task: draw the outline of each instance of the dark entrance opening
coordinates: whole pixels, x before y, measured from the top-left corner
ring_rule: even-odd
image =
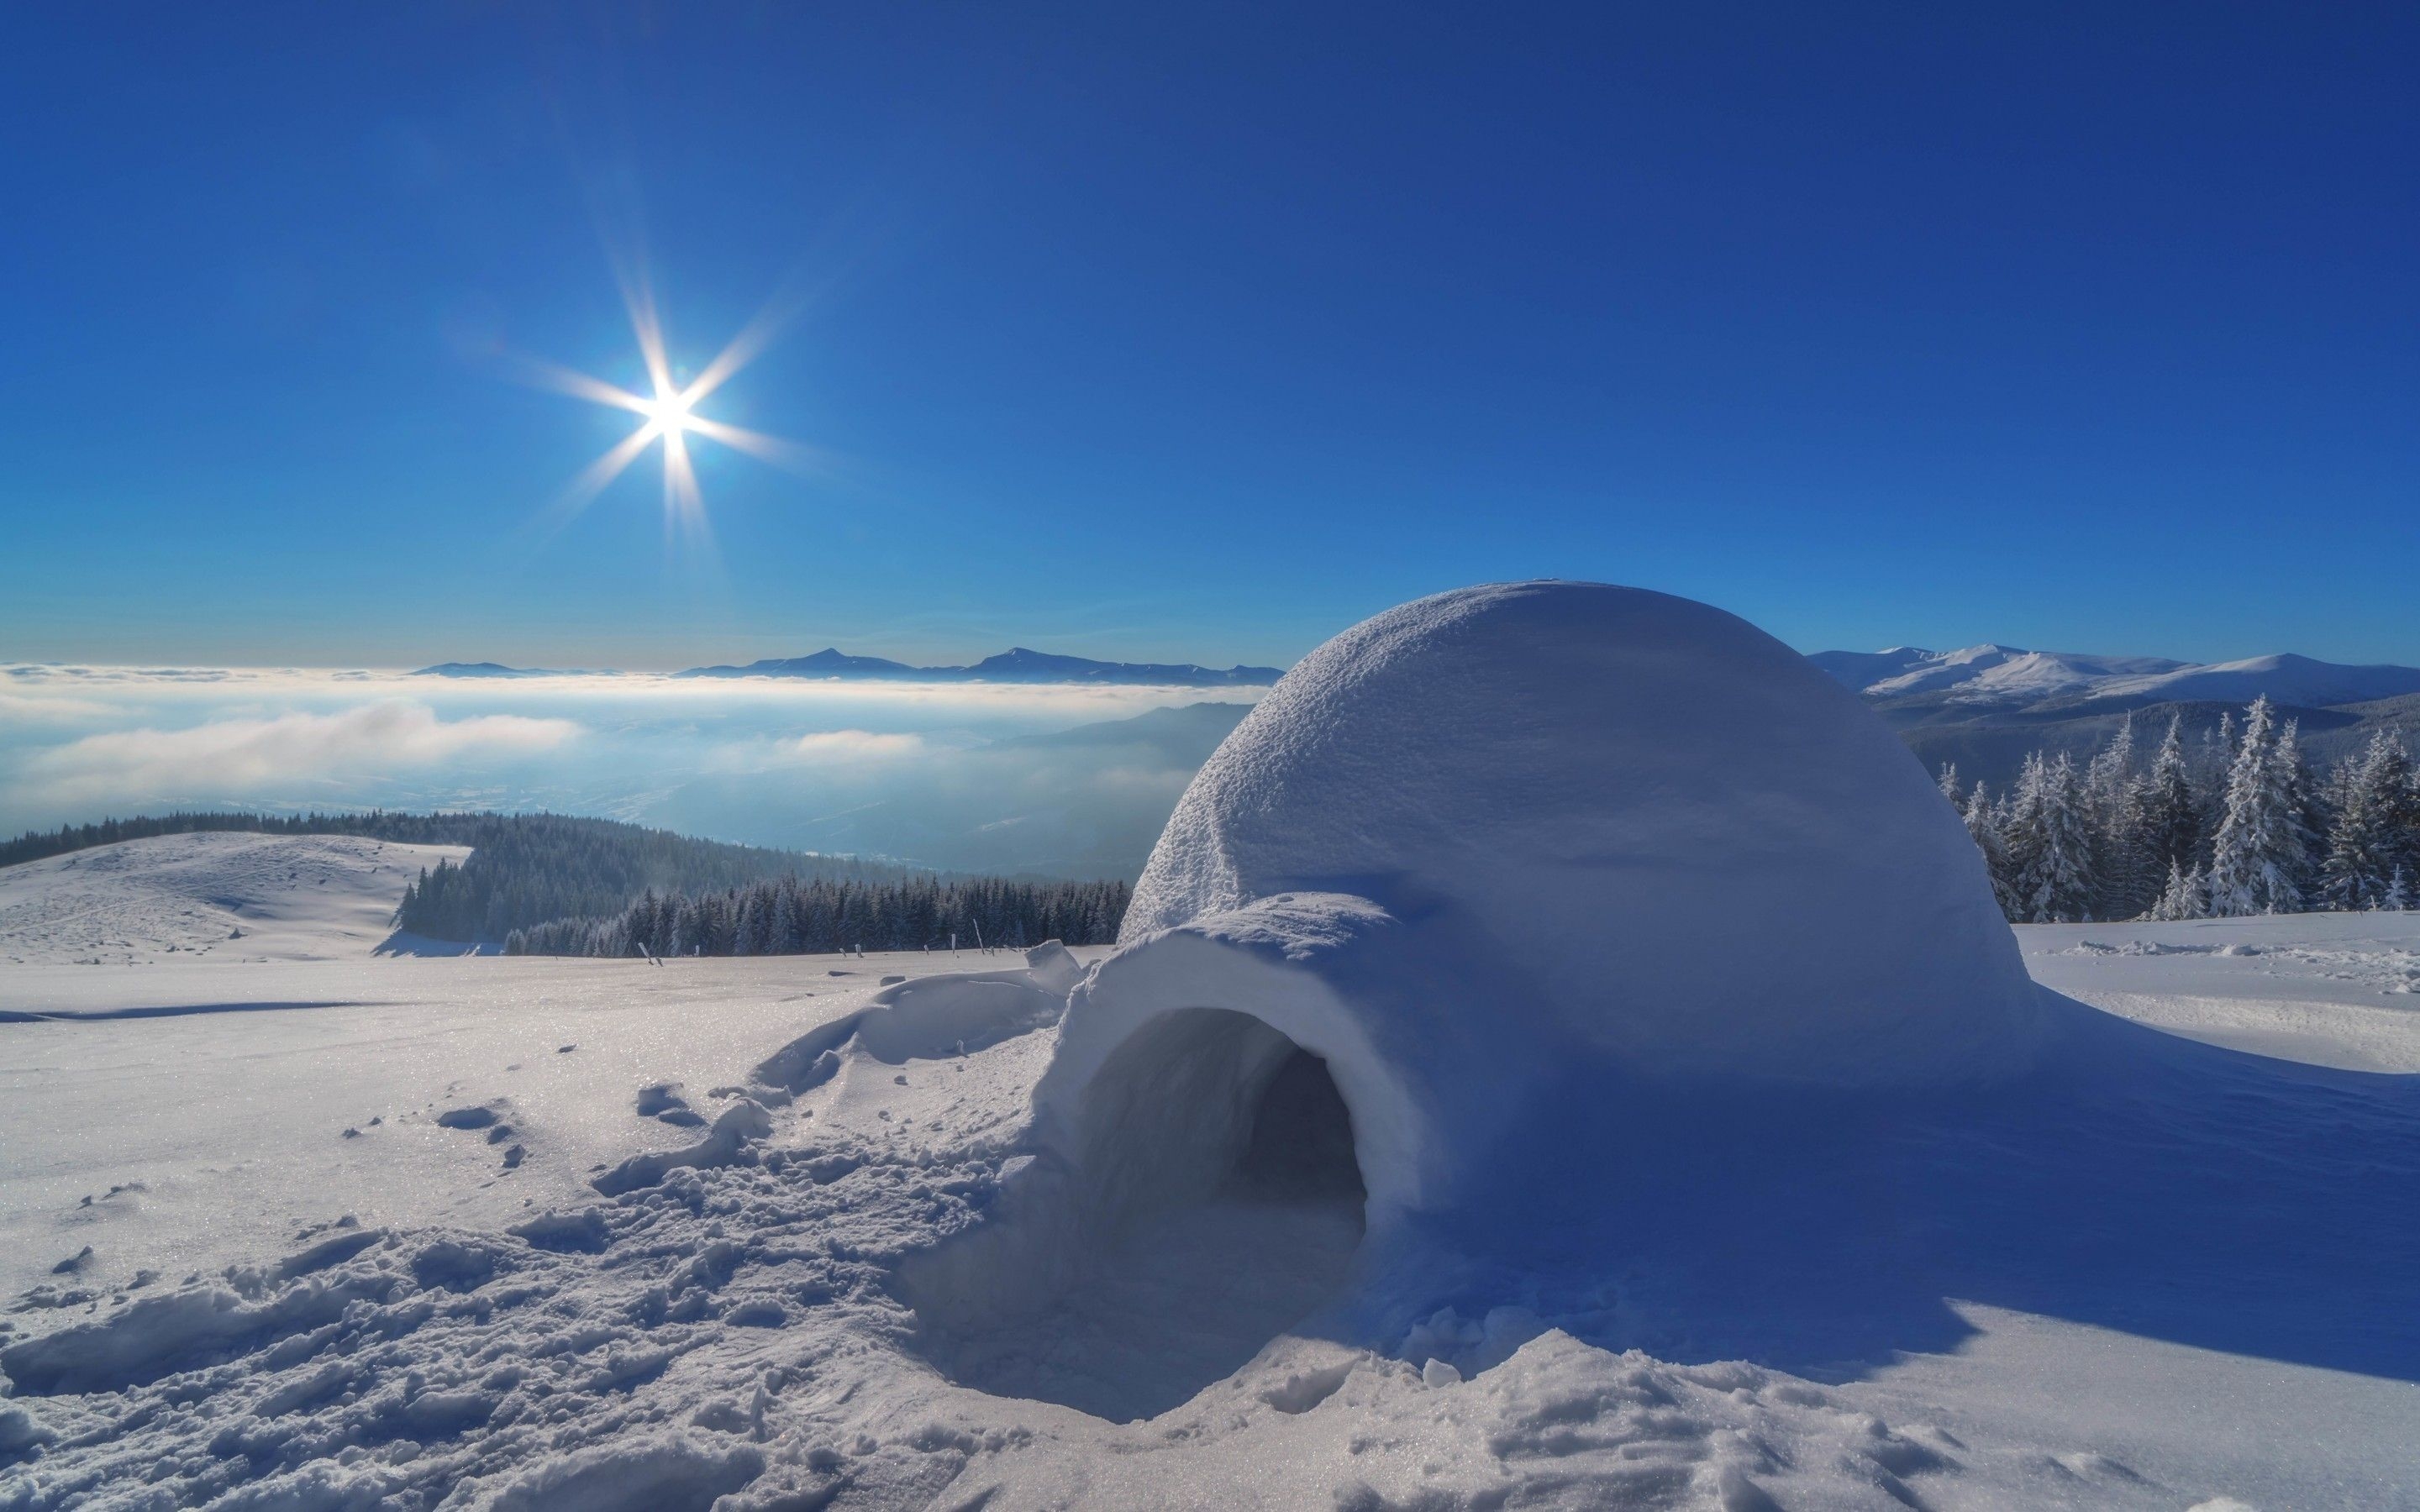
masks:
[[[920,1319],[922,1351],[955,1381],[996,1395],[1047,1399],[1117,1421],[1157,1415],[1235,1371],[1267,1342],[1340,1292],[1363,1233],[1365,1188],[1356,1156],[1350,1113],[1324,1062],[1264,1022],[1234,1011],[1200,1009],[1166,1014],[1145,1026],[1109,1057],[1084,1095],[1078,1167],[1064,1183],[1024,1192],[999,1222],[910,1265],[901,1279]]]

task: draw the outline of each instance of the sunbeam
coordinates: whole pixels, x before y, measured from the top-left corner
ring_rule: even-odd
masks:
[[[543,513],[540,523],[550,533],[578,517],[653,443],[660,443],[663,459],[663,509],[667,548],[675,536],[711,551],[711,534],[689,440],[700,436],[794,472],[808,473],[821,465],[814,449],[698,415],[693,408],[755,360],[797,312],[797,302],[777,300],[761,311],[685,386],[675,381],[660,318],[644,262],[615,259],[615,276],[653,393],[640,394],[575,370],[531,357],[513,358],[522,378],[535,385],[638,414],[643,424],[579,474]]]

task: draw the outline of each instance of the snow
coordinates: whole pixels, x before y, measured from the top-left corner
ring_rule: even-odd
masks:
[[[262,961],[315,960],[365,955],[393,933],[392,917],[406,888],[425,868],[469,856],[466,847],[403,844],[352,837],[197,833],[130,841],[0,869],[0,963],[70,962],[125,964],[180,955]]]
[[[1194,854],[1119,952],[644,962],[508,959],[17,961],[1,978],[0,1050],[0,1507],[787,1508],[792,1507],[2282,1507],[2420,1504],[2420,1218],[2415,1218],[2420,914],[2003,930],[1971,957],[1888,915],[1791,918],[1781,888],[1734,877],[1724,906],[1667,907],[1608,861],[1614,839],[1693,882],[1624,812],[1707,791],[1621,748],[1621,700],[1713,655],[1818,758],[1858,748],[1737,623],[1661,601],[1617,624],[1654,630],[1643,667],[1605,647],[1526,686],[1594,740],[1606,817],[1525,830],[1511,794],[1551,803],[1569,772],[1481,668],[1453,666],[1450,624],[1393,652],[1439,659],[1390,689],[1388,666],[1347,661],[1324,748],[1349,764],[1368,716],[1431,694],[1480,701],[1431,748],[1406,737],[1392,788],[1325,788],[1323,814],[1287,808],[1320,767],[1249,720],[1227,795],[1174,838]],[[1911,854],[1917,879],[1879,898],[1960,917],[1959,880],[1885,775],[1807,777],[1868,806],[1836,821],[1794,810],[1780,776],[1707,750],[1787,841],[1837,843],[1854,820]],[[1821,886],[1816,860],[1705,810],[1689,851]],[[1551,896],[1490,901],[1521,878],[1448,833],[1465,822],[1557,851]],[[1877,1009],[1859,984],[1895,966],[1983,998]],[[1452,791],[1454,748],[1477,742],[1498,786]],[[1701,691],[1683,713],[1710,732],[1744,716]],[[1641,1001],[1758,978],[1762,994]],[[2039,1020],[1998,1021],[1991,994],[2013,988]]]
[[[920,1505],[1427,1505],[1898,1507],[1900,1492],[1934,1507],[2404,1504],[2420,1489],[2420,1399],[2406,1309],[2326,1299],[2342,1268],[2320,1263],[2242,1305],[2290,1334],[2341,1318],[2402,1340],[2363,1369],[2302,1357],[2333,1348],[2222,1349],[2163,1325],[2152,1285],[2140,1319],[2088,1318],[2058,1297],[1948,1300],[1931,1347],[1791,1365],[1743,1360],[1738,1339],[1675,1340],[1708,1319],[1658,1301],[1657,1243],[1619,1252],[1587,1308],[1540,1294],[1433,1311],[1379,1347],[1280,1323],[1241,1367],[1155,1418],[1124,1426],[1048,1399],[993,1396],[940,1380],[896,1276],[996,1213],[1056,1031],[1033,1027],[963,1057],[878,1058],[845,1043],[835,1075],[786,1105],[749,1071],[827,1021],[870,1010],[879,979],[934,964],[902,957],[634,963],[498,959],[11,970],[0,986],[9,1008],[218,1002],[253,979],[263,995],[356,1000],[313,1011],[8,1025],[0,1236],[9,1294],[72,1281],[90,1300],[0,1315],[16,1395],[0,1407],[0,1505],[405,1505],[633,1506]],[[2420,1063],[2420,1003],[2393,989],[2420,952],[2420,916],[2317,917],[2148,926],[2055,926],[2020,930],[2029,965],[2071,992],[2160,1011],[2187,1029],[2225,1003],[2217,1037],[2263,1019],[2296,1026],[2325,1055],[2389,1041],[2364,1028],[2335,1041],[2296,1014],[2344,1007],[2401,1015],[2397,1055]],[[695,1148],[702,1132],[637,1114],[639,1091],[673,1080],[684,1103],[714,1111],[714,1088],[744,1085],[772,1124],[749,1163],[690,1168],[610,1199],[585,1184],[634,1154]],[[1767,1258],[1820,1259],[1827,1227],[1770,1202],[1738,1216]],[[1152,1297],[1101,1302],[1136,1345],[1201,1315],[1179,1277]],[[431,1111],[502,1103],[533,1153],[510,1178],[481,1131],[438,1131]],[[77,1328],[49,1357],[133,1385],[65,1396],[8,1349]],[[2410,1209],[2374,1183],[2365,1242],[2409,1264]],[[2119,1266],[2177,1267],[2166,1287],[2196,1286],[2194,1223]],[[1896,1255],[1924,1230],[1925,1211],[1891,1201],[1873,1212]],[[2087,1184],[2066,1193],[2066,1222],[2118,1243]],[[2276,1195],[2259,1181],[2233,1190],[2232,1218],[2258,1225]],[[76,1197],[132,1180],[112,1217],[92,1217]],[[1756,1202],[1756,1181],[1714,1181],[1708,1202]],[[51,1277],[49,1265],[91,1243],[85,1277]],[[2410,1155],[2391,1150],[2372,1183],[2409,1182]],[[1079,1365],[1102,1342],[1078,1329],[1062,1351]],[[1815,1126],[1806,1170],[1839,1154]],[[382,1108],[393,1116],[354,1141],[340,1131]],[[1874,1167],[1860,1164],[1828,1187],[1851,1195]]]
[[[2031,652],[1987,644],[1929,657],[1906,671],[1869,685],[1864,691],[1877,698],[1947,690],[1960,702],[2030,702],[2058,694],[2104,688],[2111,679],[2157,675],[2180,665],[2162,658]]]
[[[2246,702],[2262,694],[2288,705],[2322,707],[2420,693],[2420,670],[2390,665],[2343,665],[2286,653],[2205,665],[2155,657],[2026,651],[1993,643],[1939,653],[1903,647],[1874,653],[1822,652],[1808,658],[1851,688],[1880,700],[1939,692],[1954,704],[2024,704],[2056,699],[2124,699],[2137,702],[2206,701]]]
[[[2392,698],[2420,691],[2420,670],[2390,665],[2341,665],[2289,654],[2268,656],[2224,663],[2184,667],[2146,676],[2115,680],[2100,690],[2110,696],[2142,696],[2166,700],[2213,700],[2245,702],[2264,694],[2276,702],[2300,706],[2324,706]]]

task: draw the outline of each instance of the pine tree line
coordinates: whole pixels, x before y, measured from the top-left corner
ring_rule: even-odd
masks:
[[[663,831],[590,821],[538,822],[552,816],[523,816],[519,821],[476,827],[461,842],[474,846],[469,858],[426,870],[408,888],[394,918],[397,928],[430,938],[458,941],[502,940],[512,931],[563,918],[591,918],[618,913],[648,890],[705,894],[787,873],[868,884],[896,884],[923,873],[895,864],[703,841]]]
[[[885,883],[783,876],[701,894],[647,892],[620,913],[602,918],[566,918],[513,930],[505,937],[505,954],[606,956],[762,955],[908,949],[985,945],[1022,948],[1054,938],[1070,945],[1113,943],[1132,893],[1126,882],[1017,882],[989,877],[949,882],[928,874]]]
[[[1962,789],[1953,766],[1942,769],[1940,784],[1982,855],[2003,913],[2014,922],[2176,919],[2319,910],[2405,909],[2420,881],[2420,779],[2397,732],[2378,730],[2366,748],[2318,778],[2302,758],[2296,721],[2279,721],[2265,696],[2248,706],[2239,733],[2231,717],[2190,751],[2176,718],[2148,761],[2138,750],[2131,715],[2083,767],[2066,753],[2028,755],[2012,790],[1994,796],[1980,783]]]

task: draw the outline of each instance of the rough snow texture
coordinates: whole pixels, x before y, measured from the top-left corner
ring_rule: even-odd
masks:
[[[2154,1061],[2085,1088],[1916,1107],[1896,1172],[1848,1101],[1728,1134],[1736,1105],[1699,1103],[1640,1123],[1637,1159],[1559,1176],[1620,1210],[1620,1237],[1588,1256],[1586,1290],[1490,1287],[1360,1343],[1298,1325],[1167,1412],[1131,1425],[939,1380],[907,1273],[999,1221],[1030,1152],[1026,1097],[1052,1051],[1050,1025],[889,1060],[845,1038],[833,1075],[790,1101],[745,1069],[823,1020],[859,1016],[902,958],[673,962],[365,961],[353,965],[41,968],[0,979],[0,1002],[90,1009],[252,996],[407,998],[301,1011],[0,1026],[24,1073],[0,1096],[0,1189],[47,1185],[23,1158],[24,1133],[70,1127],[85,1184],[5,1224],[0,1250],[95,1254],[0,1313],[0,1508],[1900,1508],[2409,1505],[2420,1497],[2420,1350],[2412,1346],[2412,1100],[2380,1116],[2381,1082],[2188,1047],[2197,1075]],[[2362,1007],[2361,1053],[2420,1064],[2420,1015],[2400,987],[2420,949],[2420,915],[2021,931],[2069,987],[2144,1002],[2175,986],[2174,1019],[2228,997],[2225,1038],[2265,1012],[2306,1038],[2346,1026],[2288,1009]],[[634,1153],[694,1149],[701,1133],[659,1121],[674,1097],[711,1112],[744,1096],[766,1105],[769,1133],[740,1134],[729,1165],[666,1166],[659,1180],[607,1197],[584,1183]],[[339,1220],[386,1177],[411,1129],[460,1186],[536,1198],[368,1227]],[[1190,1349],[1213,1304],[1174,1286],[1102,1299],[1121,1332],[1071,1334],[1070,1348],[1171,1357]],[[344,1109],[416,1109],[450,1083],[458,1106],[508,1107],[534,1155],[506,1176],[484,1134],[407,1119],[340,1140]],[[188,1267],[144,1282],[122,1237],[168,1190],[218,1191],[217,1209],[183,1211]],[[255,1246],[219,1166],[283,1173],[322,1220]],[[1894,1288],[1932,1307],[1878,1335],[1823,1328]],[[1955,1264],[1958,1229],[1973,1223],[1998,1270]],[[1261,1277],[1280,1258],[1229,1249],[1214,1259]],[[368,1164],[323,1169],[316,1152],[374,1148]],[[256,1068],[244,1084],[194,1074],[213,1059]],[[72,1191],[143,1183],[80,1208]],[[147,1058],[138,1035],[178,1033]],[[2099,1294],[2066,1277],[2110,1273]],[[1489,995],[1520,988],[1510,962]]]
[[[1660,594],[1595,584],[1535,582],[1465,590],[1410,603],[1353,627],[1305,657],[1214,754],[1181,800],[1138,887],[1122,943],[1295,893],[1357,896],[1418,933],[1422,974],[1475,959],[1523,961],[1532,990],[1485,1003],[1454,998],[1414,980],[1357,1009],[1399,1064],[1485,1066],[1493,1097],[1575,1052],[1608,1055],[1644,1071],[1857,1083],[1972,1079],[2023,1069],[2041,1041],[2045,1023],[1971,844],[1911,756],[1854,697],[1791,649],[1724,611]],[[1717,927],[1756,946],[1709,953],[1704,941]]]

